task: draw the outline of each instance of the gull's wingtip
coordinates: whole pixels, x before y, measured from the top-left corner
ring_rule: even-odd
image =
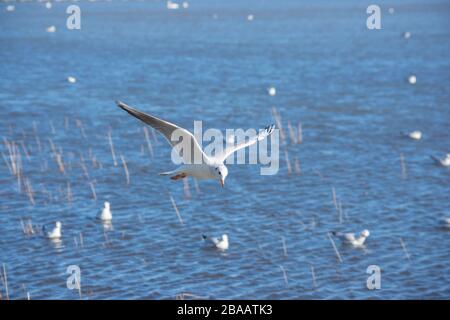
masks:
[[[266,127],[266,129],[267,133],[270,134],[272,133],[275,128],[275,124],[272,124]]]
[[[115,103],[116,103],[118,107],[122,108],[127,107],[127,105],[121,101],[120,100],[116,100]]]

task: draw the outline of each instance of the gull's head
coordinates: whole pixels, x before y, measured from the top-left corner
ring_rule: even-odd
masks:
[[[61,228],[61,222],[57,221],[56,224],[56,228],[59,229]]]
[[[222,236],[222,240],[226,242],[228,242],[228,235],[227,234],[223,234]]]
[[[362,237],[367,238],[370,234],[368,230],[366,229],[362,231],[361,234]]]
[[[219,166],[214,167],[214,175],[220,182],[222,186],[223,188],[224,186],[225,180],[228,174],[228,170],[226,166],[223,164],[217,165]]]
[[[110,209],[110,204],[107,200],[105,203],[104,201],[104,208],[106,209]]]

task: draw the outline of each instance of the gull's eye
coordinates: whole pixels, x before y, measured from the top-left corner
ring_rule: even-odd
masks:
[[[221,172],[219,170],[219,175],[221,175]]]

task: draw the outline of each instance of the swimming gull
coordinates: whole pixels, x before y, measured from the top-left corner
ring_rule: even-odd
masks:
[[[202,236],[204,240],[209,240],[213,243],[216,248],[223,251],[228,249],[229,247],[228,237],[227,234],[223,234],[221,238],[211,237],[209,237],[205,235]]]
[[[61,237],[61,222],[57,221],[55,224],[55,226],[51,231],[47,231],[46,232],[45,225],[43,229],[47,237],[47,238],[52,239],[60,239]]]
[[[361,232],[359,237],[357,238],[356,238],[354,233],[348,233],[332,232],[333,235],[338,238],[342,241],[348,244],[350,244],[356,247],[362,247],[366,239],[370,234],[368,230],[366,229]]]
[[[98,219],[102,220],[103,221],[111,221],[112,219],[112,214],[110,208],[110,204],[107,200],[105,203],[104,201],[104,207],[100,213],[98,217]]]
[[[450,167],[450,154],[447,154],[445,158],[441,159],[438,158],[434,156],[430,156],[437,164],[446,167]]]

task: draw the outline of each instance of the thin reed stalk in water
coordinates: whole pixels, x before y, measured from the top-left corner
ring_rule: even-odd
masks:
[[[13,148],[14,142],[10,143],[8,141],[6,138],[3,138],[5,144],[8,150],[10,163],[11,164],[11,168],[13,175],[17,175],[16,160],[15,148]]]
[[[274,106],[272,109],[272,113],[276,126],[279,130],[280,137],[281,141],[285,141],[286,137],[284,130],[282,126],[281,116],[279,114],[276,108]]]
[[[62,155],[59,153],[57,153],[56,156],[56,161],[58,165],[59,170],[61,173],[65,173],[65,169],[64,164],[62,159]]]
[[[54,135],[56,134],[56,131],[52,121],[51,119],[49,124],[51,129],[51,133]]]
[[[94,201],[98,200],[97,199],[95,188],[94,184],[92,183],[94,182],[89,182],[89,183],[91,190]]]
[[[76,126],[79,128],[83,138],[86,138],[86,136],[83,124],[81,120],[80,119],[76,119]]]
[[[300,122],[299,121],[298,128],[298,136],[297,143],[300,144],[301,144],[303,139],[302,130],[302,126]]]
[[[400,238],[400,242],[406,257],[410,263],[410,261],[411,261],[409,252],[408,251],[404,242],[402,238]]]
[[[296,157],[294,164],[295,171],[297,174],[301,174],[300,160],[297,158]]]
[[[286,148],[285,153],[285,158],[288,174],[291,174],[292,172],[291,164],[289,158],[288,152]]]
[[[120,155],[120,157],[122,161],[126,177],[127,185],[131,184],[130,183],[130,178],[128,169],[127,164],[123,156],[124,155]]]
[[[289,120],[288,122],[288,127],[290,138],[291,145],[292,144],[297,144],[297,137],[295,131],[295,130],[292,126]]]
[[[115,153],[114,148],[113,142],[111,134],[111,130],[108,131],[108,136],[110,148],[113,160],[114,166],[117,166],[117,162]]]
[[[24,182],[25,186],[25,190],[29,199],[33,206],[35,205],[34,194],[31,184],[28,178],[26,178]]]
[[[29,162],[31,161],[31,158],[29,154],[28,149],[27,149],[23,140],[21,140],[20,143],[23,151],[26,157]]]
[[[285,238],[284,236],[281,237],[282,243],[284,256],[286,257],[288,256],[287,251],[286,243]]]
[[[317,286],[315,272],[314,267],[312,264],[310,267],[312,278],[313,283],[313,287],[316,288]]]
[[[87,167],[85,164],[85,162],[84,158],[82,154],[80,154],[80,160],[81,160],[80,164],[86,178],[89,179],[89,175]]]
[[[402,174],[402,178],[404,179],[408,178],[407,177],[406,167],[403,154],[401,152],[400,157],[401,166]]]
[[[342,263],[343,262],[340,254],[337,248],[333,239],[332,238],[330,233],[328,233],[328,236],[331,242],[337,257],[338,257],[340,263]]]
[[[2,151],[1,153],[3,158],[5,163],[6,163],[7,166],[10,173],[13,174],[12,168],[11,167],[6,157]]]
[[[72,198],[71,185],[69,181],[67,183],[67,200],[70,204],[72,202]]]
[[[9,293],[8,284],[7,280],[6,267],[5,263],[3,263],[3,276],[6,293],[6,296],[7,300],[10,300]]]
[[[174,199],[170,194],[170,198],[174,209],[181,224],[183,225],[184,223],[181,216]]]
[[[39,154],[42,154],[42,149],[41,142],[39,136],[36,135],[35,138],[36,143],[38,147]]]
[[[17,170],[16,175],[17,173],[17,180],[19,193],[23,192],[22,191],[22,183],[21,181],[23,180],[22,167],[22,162],[20,152],[20,150],[18,156],[16,156],[16,162],[17,160],[16,166]],[[18,150],[18,146],[14,147]]]
[[[336,193],[334,186],[332,188],[332,192],[333,204],[336,210],[338,210],[337,200]]]
[[[286,287],[288,284],[288,279],[287,274],[285,268],[281,265],[279,265],[280,268],[283,273],[283,276]]]
[[[81,231],[79,235],[80,243],[81,247],[84,247],[84,239]]]
[[[343,220],[343,215],[342,204],[343,203],[339,202],[338,207],[339,219],[339,223],[342,224]]]

